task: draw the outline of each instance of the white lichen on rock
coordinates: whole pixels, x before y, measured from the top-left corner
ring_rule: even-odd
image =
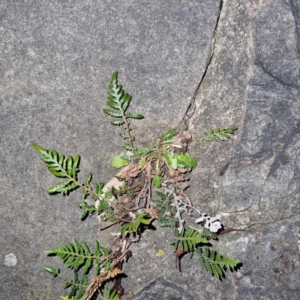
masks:
[[[15,254],[11,253],[10,253],[5,256],[4,265],[9,267],[13,267],[16,266],[17,262],[17,258]]]

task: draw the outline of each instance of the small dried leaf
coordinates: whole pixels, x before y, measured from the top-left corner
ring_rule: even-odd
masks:
[[[115,269],[109,272],[108,275],[109,277],[113,278],[118,275],[123,273],[122,270],[121,270],[117,268],[115,268]]]
[[[157,209],[153,208],[155,207],[151,207],[145,210],[149,215],[152,221],[154,219],[159,219],[157,212]]]
[[[189,132],[185,131],[184,131],[177,134],[173,137],[174,143],[172,143],[181,147],[181,148],[185,148],[185,145],[189,143],[192,140],[192,136]]]
[[[141,171],[142,169],[137,163],[133,163],[133,162],[131,163],[120,171],[117,175],[116,177],[120,180],[127,181],[131,178],[135,178]]]

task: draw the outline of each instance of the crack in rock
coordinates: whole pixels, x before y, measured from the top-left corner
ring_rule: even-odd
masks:
[[[263,222],[259,223],[261,222],[251,224],[245,227],[245,229],[249,229],[255,226],[259,225],[267,225],[274,224],[280,222],[284,220],[287,220],[292,219],[296,217],[300,217],[300,216],[299,212],[298,214],[288,216],[280,218],[280,219],[275,220],[268,222]],[[260,227],[262,226],[258,226]]]
[[[188,130],[189,126],[189,121],[193,115],[195,111],[196,107],[196,99],[197,97],[200,93],[202,84],[207,74],[209,68],[212,62],[212,60],[214,56],[216,40],[216,35],[218,31],[220,21],[220,17],[222,13],[224,2],[224,0],[220,0],[219,10],[214,31],[210,45],[210,51],[205,68],[205,69],[201,78],[197,86],[194,91],[189,105],[185,113],[183,118],[177,128],[177,131],[182,130]]]

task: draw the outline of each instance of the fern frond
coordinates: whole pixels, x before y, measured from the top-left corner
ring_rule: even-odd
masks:
[[[92,173],[88,174],[87,178],[82,189],[82,195],[83,199],[85,199],[89,193],[89,190],[91,190],[90,183],[92,179],[92,174],[90,174]]]
[[[55,268],[44,266],[46,267],[43,267],[46,271],[50,273],[55,277],[59,275],[60,273],[60,269],[53,269]]]
[[[105,286],[102,297],[101,298],[101,299],[106,300],[121,300],[118,295],[116,290],[112,291],[111,290],[108,286]]]
[[[83,298],[79,299],[78,297],[74,297],[74,296],[70,298],[67,296],[61,296],[60,299],[63,300],[85,300]]]
[[[227,128],[220,128],[214,129],[216,130],[211,129],[208,134],[206,132],[203,136],[199,141],[201,145],[205,145],[205,142],[208,141],[214,141],[216,142],[220,140],[224,140],[230,138],[230,135],[233,135],[234,133],[238,128],[234,126]]]
[[[65,287],[65,288],[72,287],[72,288],[69,294],[68,295],[69,298],[76,297],[77,291],[80,290],[80,292],[83,288],[80,284],[77,271],[74,268],[74,281],[67,281]]]
[[[96,212],[97,210],[97,209],[94,205],[90,205],[85,201],[83,201],[78,204],[78,206],[79,208],[83,210],[83,211],[80,217],[81,221],[85,220],[90,213],[92,214]]]
[[[68,178],[68,180],[62,183],[60,183],[53,187],[51,187],[46,191],[49,193],[61,193],[64,195],[68,194],[71,191],[80,186],[77,182],[77,173],[79,172],[79,168],[78,168],[80,160],[80,156],[78,155],[74,158],[70,156],[59,155],[55,150],[48,150],[44,149],[37,144],[33,144],[33,147],[43,156],[42,159],[46,164],[50,172],[55,176],[61,178]]]
[[[228,269],[233,270],[239,263],[239,261],[230,258],[219,254],[215,251],[211,249],[207,248],[203,251],[203,249],[199,247],[195,250],[199,254],[200,261],[204,269],[206,270],[212,275],[219,279],[224,276],[224,272]]]
[[[208,243],[208,240],[198,231],[191,228],[186,229],[188,230],[184,229],[180,234],[178,230],[179,229],[175,229],[174,234],[174,240],[172,244],[174,244],[176,250],[180,247],[184,252],[188,252],[193,251],[196,247],[198,245],[201,243]]]
[[[73,240],[73,244],[70,243],[62,244],[58,247],[57,248],[45,251],[46,254],[53,254],[61,258],[66,265],[71,268],[75,270],[77,270],[84,265],[86,270],[87,269],[91,266],[91,258],[92,254],[89,249],[85,242],[79,243],[75,240]]]
[[[106,248],[100,245],[96,239],[95,246],[95,254],[91,253],[91,252],[88,246],[84,241],[80,243],[73,239],[73,244],[69,243],[63,244],[56,248],[44,252],[50,255],[55,255],[59,257],[63,260],[64,264],[73,269],[74,273],[74,281],[70,280],[60,275],[60,270],[49,267],[44,267],[45,270],[50,273],[55,277],[58,276],[62,278],[65,282],[65,288],[72,288],[68,296],[69,298],[77,296],[76,300],[84,296],[86,288],[87,288],[89,279],[88,278],[88,274],[94,261],[96,277],[99,273],[102,265],[105,269],[105,270],[109,270],[111,265],[111,261],[109,258],[109,250]],[[81,280],[79,277],[78,270],[83,266],[83,270],[81,273]]]
[[[97,255],[92,254],[87,244],[83,241],[80,243],[73,239],[73,244],[71,243],[62,244],[59,246],[57,248],[45,251],[46,254],[51,255],[55,255],[61,258],[66,265],[71,268],[77,271],[79,268],[84,267],[83,273],[86,274],[92,265],[92,261],[96,259],[96,265],[101,263],[103,259],[107,259],[108,250],[104,251],[105,247],[101,247],[101,251],[98,251]],[[96,247],[97,249],[97,244]]]
[[[142,119],[145,117],[139,114],[126,113],[132,98],[129,94],[124,91],[121,85],[118,85],[118,74],[116,71],[112,76],[109,87],[107,102],[108,106],[112,109],[103,109],[104,113],[109,115],[117,119],[110,122],[112,125],[116,125],[118,126],[123,125],[126,132],[126,134],[121,134],[124,140],[129,140],[129,144],[126,143],[124,147],[128,150],[132,152],[135,157],[135,150],[133,143],[135,139],[130,132],[131,130],[129,125],[130,125],[127,119]]]
[[[101,267],[100,267],[103,262],[104,258],[105,260],[104,269],[107,270],[109,270],[111,265],[111,261],[107,259],[109,256],[109,250],[99,244],[98,240],[96,240],[95,243],[95,275],[98,276],[100,272]]]
[[[137,232],[141,225],[149,225],[150,223],[150,221],[146,218],[148,217],[148,213],[144,211],[140,214],[136,215],[133,221],[127,224],[123,225],[120,229],[120,231],[122,234],[129,233]]]
[[[74,280],[70,280],[60,275],[59,275],[61,279],[63,279],[65,282],[65,289],[72,287],[72,288],[69,294],[65,297],[61,297],[61,299],[76,299],[80,300],[84,296],[88,283],[88,278],[86,274],[83,274],[81,280],[79,280],[79,276],[77,271],[75,270],[73,270],[74,274]],[[78,295],[77,293],[78,291]]]
[[[87,275],[88,274],[84,273],[82,274],[82,278],[80,282],[81,286],[80,287],[77,295],[77,299],[79,299],[83,297],[85,293],[86,288],[88,285],[89,280]]]
[[[115,221],[114,214],[114,210],[112,206],[111,207],[106,199],[105,201],[106,195],[105,198],[98,201],[99,205],[98,204],[97,211],[98,215],[100,215],[101,220],[105,220],[103,221],[110,220],[108,221],[113,222]],[[105,194],[108,195],[109,193]]]
[[[124,119],[122,120],[117,120],[111,121],[112,126],[113,125],[121,125],[125,124],[125,120],[124,118],[143,119],[144,117],[142,115],[138,114],[133,114],[131,113],[125,114],[128,108],[132,98],[132,96],[125,92],[120,84],[119,86],[118,83],[118,72],[115,72],[112,76],[109,87],[109,90],[107,99],[107,103],[110,108],[114,109],[115,110],[107,109],[103,109],[103,112],[115,118],[122,118]]]
[[[201,228],[192,228],[195,230],[199,232],[202,236],[208,240],[212,239],[216,239],[216,234],[209,230],[209,229],[203,227]]]

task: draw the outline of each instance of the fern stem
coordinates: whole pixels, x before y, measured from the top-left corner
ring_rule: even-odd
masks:
[[[86,289],[87,285],[77,284],[79,283],[74,283],[74,281],[70,280],[69,279],[65,277],[60,274],[57,274],[57,276],[66,282],[74,286],[76,286],[80,288]]]
[[[82,184],[78,181],[71,177],[72,176],[67,175],[67,176],[69,179],[71,181],[77,184],[80,188],[84,189],[90,194],[94,196],[94,199],[100,199],[106,201],[104,198],[101,198],[101,194],[98,194],[93,191],[90,187],[87,187],[83,184]],[[115,208],[113,204],[110,202],[109,201],[109,205],[113,206]]]
[[[122,110],[123,116],[123,120],[125,124],[126,128],[125,127],[128,137],[128,138],[130,142],[130,146],[134,157],[136,157],[135,149],[133,143],[133,139],[130,133],[129,123],[128,123],[126,115],[125,117],[125,112],[123,111]]]

